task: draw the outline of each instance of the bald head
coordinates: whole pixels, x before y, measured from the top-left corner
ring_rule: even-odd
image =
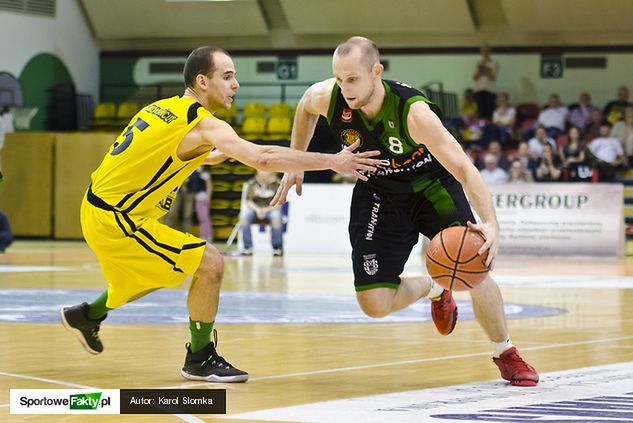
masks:
[[[358,49],[360,53],[362,63],[366,65],[371,70],[375,64],[378,64],[380,60],[379,56],[379,52],[374,42],[367,38],[359,36],[354,36],[339,44],[334,52],[334,56],[345,57],[351,54]]]

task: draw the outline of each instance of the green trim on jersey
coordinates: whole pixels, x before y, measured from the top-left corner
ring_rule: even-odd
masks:
[[[420,95],[421,96],[415,96],[408,99],[405,104],[403,109],[402,122],[403,127],[406,135],[412,142],[417,143],[410,134],[408,128],[408,116],[409,110],[413,103],[418,101],[422,101],[428,104],[433,103],[425,97]],[[417,145],[422,145],[421,143]]]
[[[329,105],[327,115],[327,119],[328,123],[331,123],[333,118],[334,111],[336,107],[337,98],[340,91],[340,87],[335,83],[332,91]]]
[[[421,178],[413,181],[414,192],[421,192],[429,201],[433,206],[439,216],[443,216],[456,214],[458,209],[451,195],[442,184],[439,179]]]
[[[398,289],[399,285],[398,283],[380,282],[382,283],[376,283],[365,285],[356,286],[355,289],[356,292],[369,290],[372,289],[379,288],[383,288]]]

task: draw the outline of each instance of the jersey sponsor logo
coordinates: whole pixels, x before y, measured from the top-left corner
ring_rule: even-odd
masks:
[[[348,123],[352,121],[352,110],[348,108],[343,108],[342,112],[341,119],[343,122],[348,122]]]
[[[156,116],[160,119],[164,121],[165,123],[169,124],[176,120],[177,116],[172,112],[168,109],[164,109],[154,104],[151,104],[145,108],[144,111],[151,114]]]
[[[346,129],[340,134],[341,139],[346,146],[353,145],[356,141],[360,141],[361,145],[363,140],[362,137],[359,132],[353,129]]]
[[[363,257],[365,260],[363,264],[364,269],[367,274],[371,276],[376,274],[379,268],[379,264],[377,259],[376,258],[376,254],[372,254],[368,255],[364,255]]]

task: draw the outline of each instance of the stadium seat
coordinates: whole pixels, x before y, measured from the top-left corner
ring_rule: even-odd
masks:
[[[292,109],[290,105],[286,103],[275,103],[270,105],[268,112],[270,117],[290,117],[292,113]]]
[[[253,102],[251,103],[247,103],[244,107],[243,114],[244,118],[257,117],[265,117],[266,108],[264,104],[260,103]]]
[[[126,125],[136,114],[140,109],[140,104],[133,102],[124,102],[119,105],[116,112],[116,124],[122,125]]]
[[[236,103],[232,103],[231,108],[229,109],[222,109],[224,108],[217,110],[214,114],[214,116],[227,122],[231,124],[235,124],[238,109]]]
[[[243,137],[250,140],[263,138],[262,137],[266,130],[266,119],[262,116],[253,116],[245,118],[243,123],[242,130]]]
[[[97,129],[110,126],[115,124],[116,120],[117,112],[117,107],[115,103],[106,102],[97,104],[94,111],[94,115],[93,119],[89,122],[89,127]]]
[[[290,117],[286,116],[284,117],[278,116],[276,117],[271,117],[267,125],[267,131],[266,131],[269,135],[268,139],[289,139],[291,131],[291,122]]]

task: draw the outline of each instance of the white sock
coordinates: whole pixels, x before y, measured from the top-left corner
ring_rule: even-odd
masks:
[[[440,285],[436,283],[431,279],[431,283],[429,292],[426,296],[427,298],[432,299],[437,298],[441,296],[444,290],[444,288]]]
[[[511,348],[514,346],[509,336],[508,337],[505,341],[497,343],[496,342],[492,342],[493,348],[493,356],[495,357],[499,357],[502,353]]]

